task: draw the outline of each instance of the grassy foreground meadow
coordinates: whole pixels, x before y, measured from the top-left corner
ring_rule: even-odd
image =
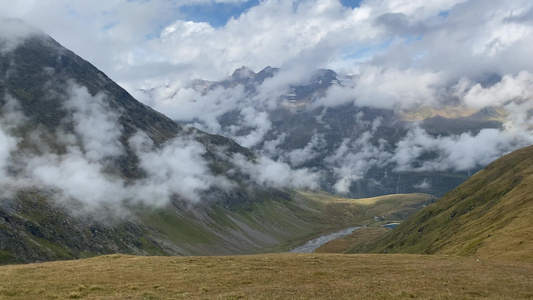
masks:
[[[5,299],[408,299],[412,298],[433,299],[470,299],[481,298],[504,299],[533,299],[533,263],[489,260],[480,261],[473,258],[433,255],[390,255],[295,254],[268,254],[266,255],[203,257],[145,257],[121,255],[113,255],[73,261],[60,261],[35,264],[0,266],[0,298]]]

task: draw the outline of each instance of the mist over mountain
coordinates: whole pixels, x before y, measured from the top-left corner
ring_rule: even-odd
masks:
[[[410,74],[400,86],[397,81],[399,77],[404,75],[391,70],[364,76],[342,76],[331,70],[287,70],[268,67],[257,73],[245,67],[236,70],[231,77],[217,82],[197,80],[188,87],[175,90],[166,86],[143,91],[154,102],[164,102],[170,115],[178,122],[192,125],[208,132],[224,135],[253,150],[257,153],[288,164],[295,168],[302,167],[308,168],[321,176],[321,186],[329,191],[359,197],[411,192],[427,192],[441,196],[492,161],[508,152],[533,143],[533,104],[530,91],[533,81],[531,73],[523,72],[515,76],[496,76],[480,77],[477,81],[439,82],[436,74],[431,87],[415,84],[417,73]]]
[[[189,126],[182,126],[138,101],[99,70],[42,32],[18,20],[0,18],[0,147],[0,263],[30,262],[84,257],[111,253],[152,254],[227,254],[259,252],[302,238],[332,224],[343,224],[349,220],[330,219],[316,223],[309,221],[317,217],[306,215],[306,208],[295,204],[295,188],[312,189],[318,187],[318,176],[305,168],[293,169],[287,164],[261,156],[220,135],[211,135]],[[298,196],[299,201],[308,201],[305,196]],[[264,207],[271,207],[266,215]]]
[[[355,195],[367,195],[363,177],[374,171],[371,193],[378,193],[379,182],[388,181],[381,192],[409,191],[414,186],[437,189],[428,191],[439,195],[502,154],[531,143],[531,104],[533,27],[530,18],[533,4],[528,0],[505,1],[466,0],[426,1],[328,1],[316,0],[296,1],[214,1],[236,13],[215,21],[188,16],[187,12],[209,8],[213,1],[196,1],[188,4],[163,0],[73,3],[64,0],[43,3],[28,1],[4,4],[1,11],[7,16],[20,18],[48,32],[97,66],[139,100],[179,122],[198,125],[203,130],[233,138],[242,145],[292,164],[313,167],[312,158],[316,156],[324,138],[331,149],[325,157],[329,163],[314,171],[326,171],[324,187]],[[300,118],[318,124],[323,114],[328,123],[334,119],[348,120],[329,131],[338,137],[328,139],[322,125],[299,122],[298,114],[308,114]],[[307,134],[295,140],[280,123],[295,115],[295,124],[286,125],[293,131],[302,123]],[[338,73],[325,74],[319,89],[313,78],[316,70],[332,70]],[[382,123],[375,129],[400,128],[398,133],[372,133],[372,124]],[[443,181],[422,172],[445,172]],[[299,97],[312,96],[302,103],[291,98],[294,93]],[[416,172],[415,176],[398,176],[399,172]],[[232,71],[242,66],[248,66],[232,75]],[[402,184],[402,178],[414,178]],[[377,143],[382,138],[388,145]]]
[[[38,188],[52,192],[63,202],[77,201],[83,209],[103,208],[120,211],[128,205],[146,205],[152,207],[162,207],[174,201],[197,203],[204,201],[233,202],[252,201],[254,191],[293,187],[316,187],[317,176],[304,169],[293,170],[287,164],[256,156],[250,151],[223,137],[210,135],[192,128],[180,126],[168,118],[137,101],[100,71],[44,34],[16,20],[2,19],[0,42],[0,102],[1,106],[0,135],[0,164],[2,197],[8,197],[19,189]],[[244,191],[241,186],[246,183],[250,187]],[[230,196],[237,191],[244,196]]]

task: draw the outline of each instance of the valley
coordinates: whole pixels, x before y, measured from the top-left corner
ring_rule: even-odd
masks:
[[[433,197],[425,194],[399,195],[369,199],[373,204],[364,206],[360,204],[360,200],[347,199],[322,192],[310,192],[300,191],[289,194],[288,198],[271,198],[244,207],[226,208],[217,204],[201,205],[185,207],[174,204],[161,209],[130,207],[130,213],[118,219],[105,222],[92,216],[77,218],[36,193],[21,193],[10,206],[0,205],[0,241],[2,248],[0,255],[0,264],[83,258],[99,255],[117,253],[148,255],[214,255],[247,254],[271,252],[285,252],[323,234],[340,230],[347,227],[375,224],[374,215],[386,216],[390,220],[402,220],[421,208],[435,201]]]

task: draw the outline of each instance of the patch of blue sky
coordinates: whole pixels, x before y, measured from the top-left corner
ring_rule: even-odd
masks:
[[[450,12],[450,10],[445,10],[440,12],[439,11],[438,16],[445,18],[443,19],[447,18]]]
[[[212,27],[217,28],[225,26],[230,18],[236,18],[249,9],[259,4],[259,0],[249,0],[249,1],[238,3],[216,3],[212,2],[208,3],[193,5],[187,5],[180,7],[180,11],[184,16],[185,21],[202,22],[209,23]]]
[[[343,55],[342,60],[364,61],[370,59],[375,55],[383,52],[388,49],[393,41],[392,38],[378,44],[367,46],[368,45],[360,46],[355,46],[347,47],[343,49]]]
[[[363,0],[340,0],[340,1],[343,6],[352,8],[352,9],[360,6],[360,5]]]

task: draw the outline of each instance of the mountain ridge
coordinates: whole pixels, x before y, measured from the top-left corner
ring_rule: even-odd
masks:
[[[380,97],[364,94],[364,78],[341,75],[329,69],[318,70],[265,68],[257,73],[245,66],[234,71],[233,75],[219,81],[198,80],[183,88],[157,87],[144,94],[154,103],[164,98],[175,120],[181,124],[196,126],[207,132],[217,133],[233,139],[251,149],[256,153],[288,164],[295,168],[303,167],[322,174],[319,186],[328,192],[355,198],[385,195],[392,193],[430,193],[439,197],[457,186],[473,174],[504,153],[526,145],[530,137],[529,128],[524,136],[509,129],[513,121],[505,107],[471,107],[460,101],[457,95],[446,95],[432,106],[392,107],[381,106],[365,98]],[[458,149],[467,149],[484,142],[489,143],[487,149],[478,149],[479,154]],[[175,112],[174,105],[187,110],[187,114]],[[241,81],[236,74],[244,70],[246,74]],[[498,83],[493,83],[481,85],[488,88]]]

